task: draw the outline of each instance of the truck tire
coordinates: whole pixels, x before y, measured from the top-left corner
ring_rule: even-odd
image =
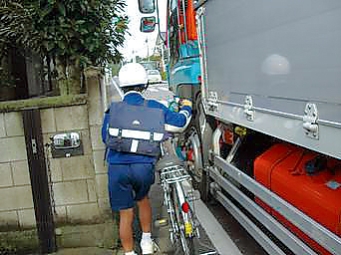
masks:
[[[206,116],[204,110],[202,102],[201,94],[199,94],[195,101],[195,106],[196,112],[194,120],[194,127],[199,137],[200,144],[201,148],[201,160],[202,164],[201,171],[201,178],[195,181],[195,185],[200,192],[203,201],[207,201],[209,197],[209,189],[210,181],[209,174],[207,170],[211,163],[209,159],[209,152],[211,149],[212,140],[212,136],[214,128],[214,122],[212,117]]]

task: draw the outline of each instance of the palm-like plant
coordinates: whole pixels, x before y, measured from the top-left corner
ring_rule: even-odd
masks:
[[[80,86],[81,72],[83,68],[89,65],[102,66],[109,62],[119,61],[122,57],[117,48],[123,44],[128,22],[128,18],[124,14],[125,0],[0,0],[0,44],[3,53],[6,45],[15,43],[19,47],[30,49],[40,53],[43,56],[48,56],[55,59],[56,68],[58,73],[57,78],[61,94],[76,94],[80,92]]]

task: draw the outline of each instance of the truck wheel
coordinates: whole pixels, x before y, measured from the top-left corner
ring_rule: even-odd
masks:
[[[209,158],[209,152],[211,148],[212,140],[212,136],[214,128],[214,121],[210,117],[205,115],[201,97],[201,94],[199,94],[195,102],[195,106],[196,112],[194,122],[194,127],[196,131],[200,145],[200,159],[201,165],[197,172],[201,173],[197,175],[201,176],[195,180],[195,184],[198,190],[200,191],[202,200],[207,202],[209,195],[209,185],[210,181],[208,172],[204,169],[210,165]]]
[[[195,127],[193,126],[190,131],[187,140],[186,144],[187,158],[188,167],[191,174],[196,184],[197,183],[201,183],[202,181],[203,164],[202,159],[202,152],[200,138],[198,133]]]

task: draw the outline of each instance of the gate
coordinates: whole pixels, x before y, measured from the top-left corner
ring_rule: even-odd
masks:
[[[32,192],[35,212],[36,222],[41,251],[44,254],[51,253],[56,251],[56,240],[54,230],[55,230],[52,211],[47,171],[46,170],[46,165],[42,132],[41,124],[40,111],[39,109],[23,110],[23,118],[25,138],[28,162],[30,175]]]

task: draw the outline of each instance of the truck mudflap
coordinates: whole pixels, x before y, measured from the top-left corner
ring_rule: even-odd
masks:
[[[319,223],[326,228],[338,236],[341,236],[341,162],[332,158],[322,157],[317,154],[298,147],[287,144],[276,144],[256,159],[254,163],[254,176],[257,181]],[[312,239],[273,208],[269,206],[256,196],[255,200],[260,205],[268,212],[320,254],[332,254]]]

